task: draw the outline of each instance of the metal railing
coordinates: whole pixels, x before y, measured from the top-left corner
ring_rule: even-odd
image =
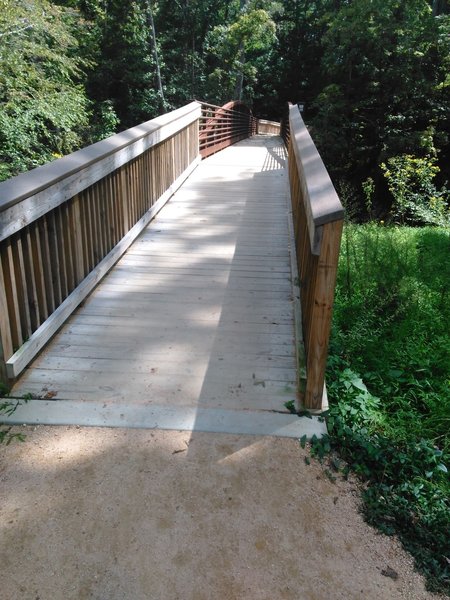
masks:
[[[289,117],[289,111],[291,104],[287,103],[283,112],[280,127],[280,134],[282,138],[287,149],[289,149],[290,130]]]
[[[242,102],[236,101],[232,101],[221,107],[206,103],[201,103],[202,109],[202,115],[200,120],[199,139],[199,148],[202,159],[256,133],[257,129],[257,120],[252,114],[249,108]]]

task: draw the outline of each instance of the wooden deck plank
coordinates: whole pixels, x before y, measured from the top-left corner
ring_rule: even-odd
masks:
[[[134,313],[130,315],[121,315],[87,314],[84,310],[82,314],[77,315],[77,323],[87,326],[100,327],[125,328],[129,330],[138,322],[145,323],[147,330],[146,334],[157,335],[168,328],[181,329],[191,333],[202,332],[207,328],[217,330],[217,316],[189,319],[179,314],[171,318],[169,315],[164,318],[157,314]],[[227,318],[220,318],[220,331],[224,333],[243,332],[250,334],[276,334],[288,336],[289,341],[292,337],[292,330],[291,323],[286,323],[263,321],[252,322]]]
[[[206,357],[219,352],[224,356],[241,354],[274,357],[290,357],[293,362],[293,350],[290,345],[284,344],[260,345],[256,347],[252,342],[246,343],[242,341],[218,340],[217,347],[211,346],[211,340],[199,339],[187,343],[180,341],[167,340],[154,345],[150,342],[146,343],[141,339],[125,339],[121,337],[112,335],[92,336],[87,336],[83,333],[75,333],[64,329],[55,337],[56,343],[72,345],[114,348],[122,348],[124,357],[131,351],[135,357],[144,356],[150,352],[157,353],[161,355],[170,354],[186,357],[202,354]],[[26,380],[27,374],[32,371],[33,365],[21,378],[15,388]]]
[[[187,406],[253,410],[285,410],[284,402],[295,398],[296,366],[292,300],[294,292],[291,278],[286,177],[283,151],[277,138],[255,137],[218,153],[203,162],[58,333],[46,349],[25,372],[14,388],[15,394],[30,392],[41,398],[56,392],[54,399]]]
[[[156,404],[166,403],[170,405],[211,407],[240,408],[244,410],[281,410],[284,402],[295,398],[294,386],[288,383],[267,381],[265,388],[250,381],[241,382],[239,377],[232,382],[218,382],[204,377],[186,377],[182,374],[177,376],[161,377],[155,375],[139,373],[128,374],[124,382],[124,373],[97,371],[86,371],[34,369],[27,383],[26,391],[36,397],[50,397],[62,400],[101,400],[105,402],[118,402]]]
[[[293,364],[290,356],[259,355],[250,353],[223,355],[206,351],[190,352],[189,354],[170,351],[163,351],[156,349],[143,352],[136,345],[126,347],[126,356],[131,360],[139,359],[145,362],[158,360],[162,363],[174,363],[187,366],[197,362],[207,360],[211,363],[216,363],[221,367],[225,368],[236,365],[259,368],[272,368],[293,369]],[[121,359],[124,355],[124,346],[83,345],[81,337],[77,341],[73,335],[71,344],[53,342],[45,356],[59,357],[97,359]]]
[[[120,302],[114,305],[96,302],[93,306],[89,305],[84,307],[83,316],[119,317],[140,318],[150,325],[160,324],[162,320],[179,321],[185,325],[195,321],[208,322],[221,317],[221,308],[215,310],[201,309],[192,304],[190,309],[184,305],[188,310],[188,315],[181,313],[179,304],[175,303],[159,306],[156,314],[148,315],[148,305],[144,303],[131,305]],[[277,317],[277,321],[273,321],[274,317],[268,311],[258,312],[251,308],[246,311],[233,312],[227,312],[224,323],[244,323],[253,325],[264,324],[287,324],[291,327],[291,310],[288,306],[283,312],[280,308]]]
[[[172,295],[177,291],[176,280],[173,286],[161,286],[155,289],[146,288],[142,286],[135,285],[127,287],[123,285],[110,283],[106,281],[101,285],[101,292],[104,296],[115,297],[119,295],[126,296],[127,299],[139,298],[142,301],[151,301],[151,297],[155,295],[158,296],[164,295],[170,302],[172,299]],[[242,299],[242,301],[253,301],[258,304],[264,304],[264,300],[285,300],[287,296],[285,291],[280,291],[276,289],[270,290],[258,291],[247,289],[227,290],[227,299]],[[197,300],[205,302],[212,301],[223,300],[225,288],[219,289],[205,288],[201,289],[197,288],[188,288],[183,290],[183,297],[188,301],[193,300]]]
[[[156,355],[152,360],[119,357],[114,359],[108,358],[95,358],[54,356],[48,353],[36,359],[34,370],[61,371],[76,371],[91,372],[132,374],[139,373],[154,376],[152,380],[164,381],[172,377],[195,379],[203,379],[208,366],[204,360],[185,362],[184,364],[174,361],[157,359]],[[241,367],[241,375],[240,379],[248,384],[259,385],[265,390],[269,382],[280,382],[294,384],[296,375],[295,369],[275,367],[258,367],[246,364],[245,368]],[[216,369],[212,381],[229,382],[228,375],[224,369],[220,370]]]
[[[110,318],[108,328],[104,325],[86,324],[73,320],[63,329],[68,332],[86,336],[96,336],[105,341],[111,339],[121,339],[126,340],[130,337],[134,337],[143,345],[158,345],[163,342],[170,343],[182,343],[188,347],[196,344],[201,345],[203,340],[206,344],[210,341],[227,344],[231,346],[270,348],[277,346],[293,346],[293,334],[253,332],[244,331],[242,336],[238,336],[235,331],[228,331],[220,327],[207,326],[187,327],[172,325],[163,326],[158,329],[148,326],[144,323],[135,321],[132,325],[117,325],[114,320]]]

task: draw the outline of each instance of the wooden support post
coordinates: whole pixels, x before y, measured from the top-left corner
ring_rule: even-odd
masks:
[[[343,220],[329,223],[323,226],[323,234],[313,298],[310,328],[306,345],[308,349],[307,358],[307,381],[304,402],[306,409],[321,409],[324,386],[326,362],[327,358],[335,287],[340,243],[342,232]]]

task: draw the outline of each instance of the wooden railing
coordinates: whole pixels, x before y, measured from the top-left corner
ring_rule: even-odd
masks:
[[[200,103],[194,102],[188,105],[0,184],[0,376],[5,381],[15,378],[37,353],[116,261],[200,161],[198,139],[201,110]]]
[[[257,120],[251,113],[250,109],[243,103],[239,101],[232,101],[221,107],[206,103],[202,103],[202,115],[200,125],[199,146],[202,159],[256,133],[257,129]]]
[[[289,149],[290,132],[289,125],[289,112],[292,105],[288,102],[285,106],[282,117],[280,127],[280,134],[282,138],[287,149]]]
[[[140,125],[0,184],[0,380],[7,382],[15,379],[124,252],[196,166],[201,159],[256,132],[257,121],[242,102],[231,102],[222,107],[194,102],[184,107]]]
[[[124,252],[174,192],[194,169],[201,159],[255,133],[259,123],[243,103],[233,102],[221,107],[195,102],[0,184],[0,378],[6,382],[15,379]],[[289,106],[289,123],[284,122],[281,131],[289,143],[289,173],[301,295],[303,334],[306,353],[307,378],[303,404],[309,408],[321,408],[337,264],[343,216],[342,207],[318,153],[304,125],[297,107]],[[276,129],[277,124],[261,122],[259,126],[264,127]]]
[[[288,143],[289,176],[301,303],[303,339],[306,357],[306,385],[301,398],[304,407],[310,409],[322,409],[325,392],[325,372],[328,350],[335,285],[344,213],[343,208],[320,156],[302,119],[297,105],[288,105],[289,120],[283,123],[282,130],[284,138]]]
[[[257,126],[257,134],[265,134],[280,135],[280,122],[270,121],[268,120],[258,119]]]

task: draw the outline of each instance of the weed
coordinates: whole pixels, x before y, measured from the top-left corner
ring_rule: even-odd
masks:
[[[294,399],[289,401],[284,402],[284,406],[289,412],[293,414],[297,414],[297,412]]]
[[[10,390],[6,385],[0,382],[0,415],[4,414],[8,416],[12,415],[17,408],[21,403],[22,400],[26,401],[31,399],[31,394],[26,394],[22,399],[16,398],[10,398]],[[2,424],[0,419],[0,444],[4,443],[5,445],[9,445],[13,440],[18,441],[25,441],[25,436],[21,433],[12,432],[12,427]]]

